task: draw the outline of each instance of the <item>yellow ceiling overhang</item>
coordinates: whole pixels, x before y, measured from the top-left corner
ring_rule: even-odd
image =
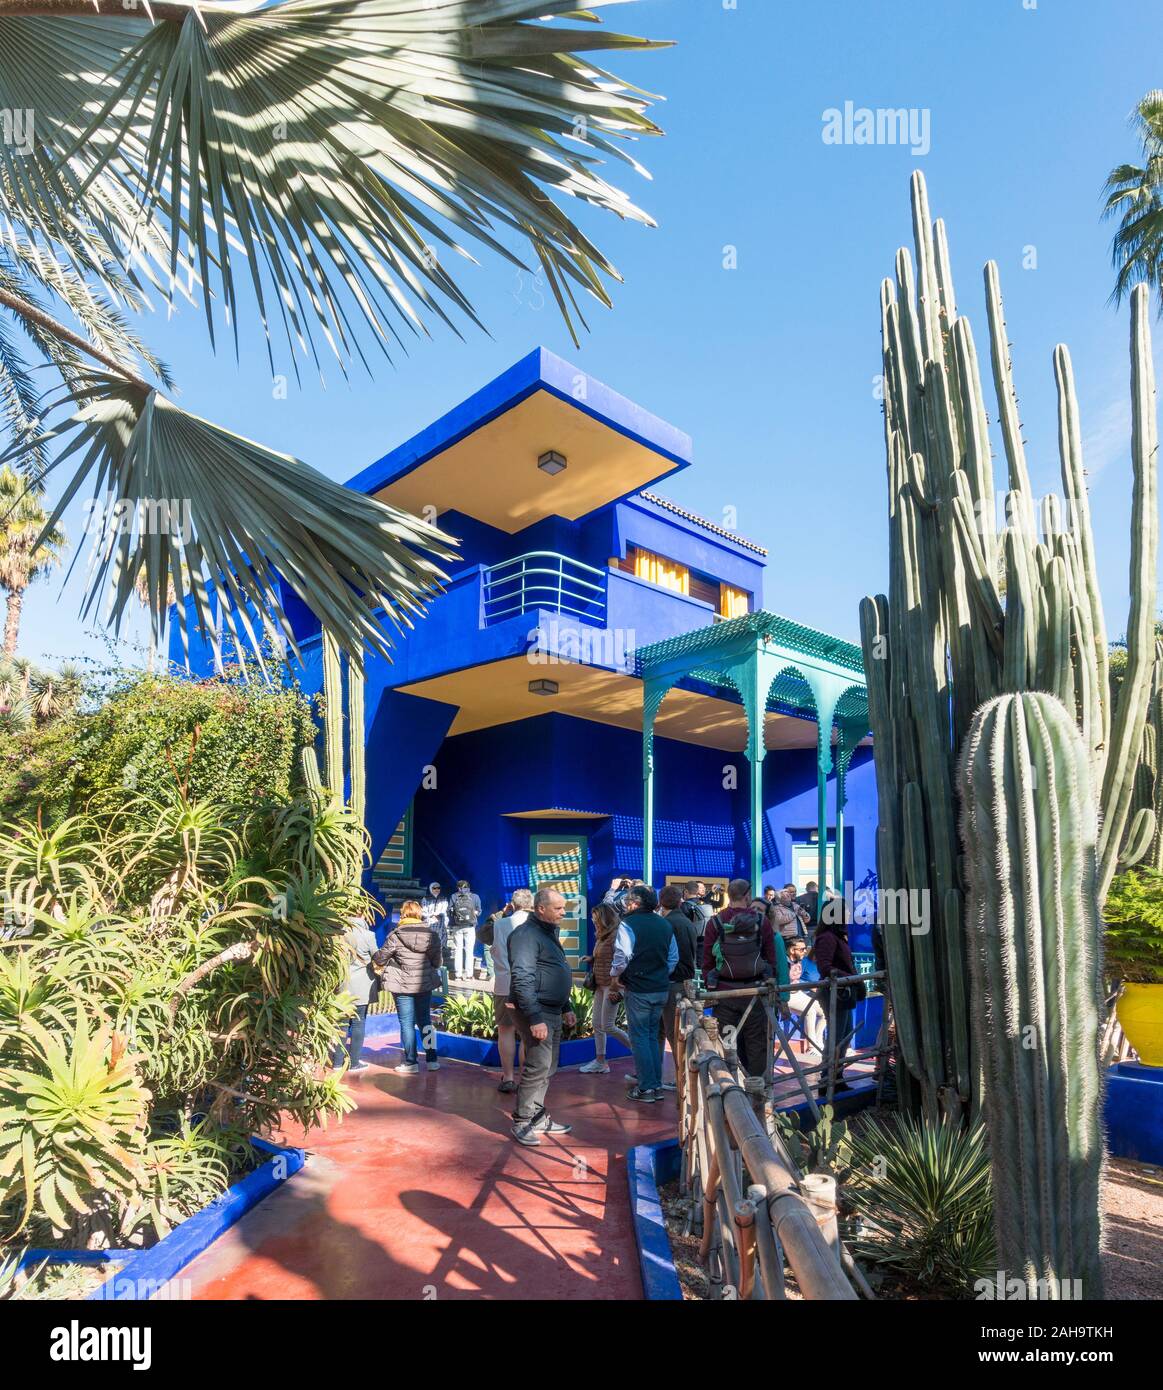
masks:
[[[608,818],[613,813],[579,810],[557,807],[540,809],[505,812],[501,814],[508,818],[550,820],[592,820]]]
[[[635,492],[676,470],[679,465],[549,392],[538,391],[373,494],[381,500],[420,516],[430,507],[439,514],[451,509],[513,534],[553,514],[575,521],[613,500]],[[538,467],[538,459],[552,449],[565,456],[568,467],[552,476]]]
[[[642,681],[624,674],[578,664],[532,665],[523,655],[479,667],[469,668],[400,687],[405,692],[459,706],[449,737],[551,712],[557,712],[642,732]],[[742,705],[708,695],[675,688],[668,694],[655,721],[657,736],[727,751],[743,751],[746,743],[746,725]],[[816,747],[816,723],[768,711],[766,723],[767,749]],[[558,683],[558,693],[549,697],[528,691],[529,681],[547,679]]]

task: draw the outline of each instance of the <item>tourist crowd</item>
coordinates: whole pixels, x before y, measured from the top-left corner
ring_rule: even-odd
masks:
[[[844,1090],[843,1059],[863,985],[838,987],[832,1029],[810,985],[823,979],[858,975],[848,942],[843,899],[821,898],[814,882],[799,896],[791,883],[755,898],[746,879],[709,887],[701,880],[656,890],[642,880],[617,879],[591,914],[595,938],[584,986],[593,994],[594,1058],[579,1069],[586,1074],[609,1074],[608,1039],[613,1037],[631,1050],[634,1063],[626,1098],[634,1103],[656,1104],[675,1084],[662,1078],[665,1047],[674,1051],[677,1006],[687,981],[698,980],[714,1000],[713,1015],[748,1076],[763,1076],[772,1062],[772,1025],[794,1030],[824,1055],[823,1093],[830,1076],[834,1089]],[[359,1072],[367,1011],[379,988],[389,990],[396,1004],[403,1056],[395,1071],[417,1075],[422,1046],[428,1071],[439,1067],[431,1008],[433,994],[455,981],[474,979],[476,946],[483,946],[481,973],[492,981],[501,1069],[500,1092],[515,1095],[512,1135],[522,1145],[536,1146],[544,1135],[569,1132],[546,1109],[546,1095],[557,1066],[562,1035],[576,1025],[571,1003],[574,975],[557,935],[567,902],[555,888],[517,889],[502,909],[483,920],[480,898],[463,879],[449,895],[434,881],[421,899],[402,902],[398,922],[380,949],[366,922],[353,922],[346,938],[350,963],[348,987],[356,1002],[355,1015],[333,1061]],[[778,984],[777,1022],[753,987],[767,980]],[[523,1066],[516,1068],[518,1039]],[[624,1007],[625,1031],[617,1022]]]

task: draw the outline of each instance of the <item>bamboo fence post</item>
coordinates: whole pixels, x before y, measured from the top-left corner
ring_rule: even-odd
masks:
[[[734,1204],[734,1223],[738,1233],[737,1237],[740,1269],[739,1295],[741,1299],[748,1299],[752,1296],[755,1264],[755,1206],[749,1199],[744,1198]]]

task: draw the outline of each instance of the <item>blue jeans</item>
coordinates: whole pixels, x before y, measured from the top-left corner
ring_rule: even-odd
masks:
[[[334,1067],[342,1066],[346,1055],[352,1067],[360,1062],[365,1030],[365,1024],[368,1005],[356,1005],[355,1017],[349,1020],[339,1042],[333,1051],[332,1062]]]
[[[426,1061],[436,1061],[435,1032],[431,1027],[430,1005],[431,1001],[431,990],[417,995],[398,994],[394,996],[399,1020],[401,1045],[403,1049],[405,1062],[415,1064],[417,1060],[417,1046],[416,1029],[420,1028],[422,1045],[427,1033],[433,1045],[425,1048]]]
[[[646,993],[631,991],[626,994],[626,1008],[631,1048],[636,1066],[637,1084],[641,1091],[660,1089],[662,1063],[660,1035],[664,1007],[669,996],[669,988],[656,992]]]

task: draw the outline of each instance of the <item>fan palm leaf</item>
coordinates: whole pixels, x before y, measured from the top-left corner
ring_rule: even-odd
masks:
[[[1163,90],[1147,93],[1138,106],[1132,120],[1143,150],[1143,165],[1124,164],[1112,169],[1105,186],[1105,216],[1119,219],[1119,225],[1112,242],[1112,259],[1117,272],[1113,298],[1119,302],[1138,282],[1163,287]]]
[[[30,150],[0,149],[0,230],[14,246],[0,300],[59,371],[67,389],[39,413],[70,407],[68,422],[13,446],[8,457],[25,461],[51,441],[64,441],[52,468],[72,459],[53,523],[87,483],[132,518],[166,498],[189,509],[181,535],[124,523],[98,532],[82,612],[107,601],[106,618],[117,630],[136,585],[147,595],[155,644],[165,635],[170,584],[187,656],[190,619],[218,655],[223,632],[241,655],[275,633],[296,650],[283,605],[283,585],[298,594],[359,666],[365,647],[387,654],[393,630],[410,624],[444,577],[435,562],[451,556],[450,539],[419,520],[337,486],[297,461],[186,413],[158,390],[169,378],[118,315],[141,304],[150,284],[201,300],[212,340],[224,320],[236,338],[253,304],[273,357],[273,333],[316,359],[321,336],[344,364],[373,344],[389,354],[437,321],[477,317],[449,265],[480,247],[522,264],[517,247],[531,247],[576,341],[580,291],[606,305],[615,268],[558,204],[570,197],[642,223],[652,220],[600,172],[610,156],[637,167],[624,145],[654,133],[649,95],[597,67],[584,53],[659,46],[595,26],[596,13],[563,0],[291,0],[275,4],[159,3],[144,16],[94,13],[86,0],[0,0],[0,110],[36,112]],[[65,300],[80,332],[50,317],[37,288]],[[109,300],[84,301],[86,275],[102,281]],[[28,413],[14,386],[11,410]]]
[[[212,332],[211,288],[236,332],[239,317],[235,261],[244,257],[263,323],[276,313],[292,341],[306,346],[319,329],[337,351],[351,349],[354,315],[386,350],[400,327],[418,331],[423,310],[444,318],[446,304],[471,315],[471,307],[437,251],[466,256],[461,239],[510,255],[495,234],[505,228],[529,242],[548,271],[609,303],[601,278],[617,271],[545,192],[575,197],[646,223],[651,219],[598,172],[602,155],[621,155],[625,139],[655,132],[647,95],[577,56],[584,51],[656,47],[651,41],[600,30],[529,22],[576,13],[568,0],[289,0],[282,4],[169,4],[156,22],[94,15],[80,4],[15,21],[39,54],[36,111],[46,111],[55,172],[62,179],[108,177],[139,194],[144,214],[167,224],[172,268],[184,238],[205,290],[204,303]],[[572,330],[576,305],[559,300]],[[35,103],[23,86],[15,102]]]

